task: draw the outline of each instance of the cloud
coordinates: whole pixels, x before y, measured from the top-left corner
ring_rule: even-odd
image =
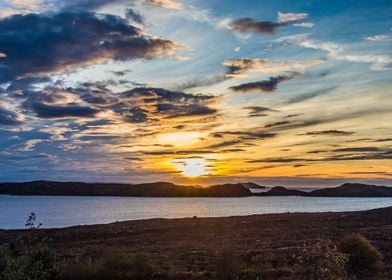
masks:
[[[13,126],[22,124],[23,118],[24,117],[20,114],[3,107],[2,106],[1,101],[0,103],[0,126],[4,125],[9,126]]]
[[[345,148],[335,149],[334,152],[375,152],[380,151],[380,148],[376,147],[355,147],[351,148]]]
[[[271,128],[278,127],[292,123],[289,121],[280,121],[278,122],[270,123],[265,125],[264,128]]]
[[[227,67],[227,71],[224,75],[228,77],[246,77],[246,73],[249,72],[265,73],[286,72],[293,71],[301,69],[305,69],[319,65],[320,65],[326,62],[320,59],[307,61],[303,62],[289,61],[275,61],[263,58],[242,58],[244,59],[232,60],[227,60],[223,62],[223,66]]]
[[[337,130],[325,130],[321,131],[316,131],[308,132],[302,135],[308,135],[317,136],[321,135],[332,136],[346,136],[354,134],[354,132],[345,131]]]
[[[279,83],[283,83],[282,82],[291,80],[299,76],[301,76],[301,74],[296,72],[294,72],[284,76],[271,77],[267,80],[242,84],[235,86],[230,87],[231,90],[238,92],[247,92],[251,91],[253,92],[257,91],[266,92],[272,92],[276,90]]]
[[[128,107],[121,108],[123,107],[116,109],[115,112],[121,115],[124,119],[126,121],[130,123],[138,123],[145,122],[148,120],[148,116],[147,111],[139,107],[135,106],[135,107],[126,108]]]
[[[274,35],[275,33],[277,28],[282,27],[287,25],[287,22],[277,23],[269,21],[257,21],[251,18],[243,18],[232,21],[229,25],[230,29],[235,32],[240,33],[257,33],[261,34]]]
[[[285,22],[293,22],[308,18],[308,14],[306,13],[283,13],[278,11],[278,22],[284,23]]]
[[[61,106],[49,105],[42,103],[34,103],[32,106],[33,111],[37,114],[38,117],[43,118],[68,118],[68,117],[72,118],[76,117],[89,118],[95,117],[98,112],[97,110],[89,107],[84,106],[72,105]]]
[[[215,144],[210,145],[204,148],[205,149],[214,149],[225,148],[231,146],[237,145],[238,144],[242,142],[237,140],[236,140],[234,141],[226,141]]]
[[[278,39],[278,42],[288,44],[296,45],[312,49],[321,50],[327,53],[330,58],[338,60],[342,60],[351,62],[370,63],[372,64],[372,70],[383,70],[392,66],[392,58],[390,55],[366,54],[354,54],[347,52],[344,47],[336,43],[332,42],[328,42],[318,41],[310,38],[310,34],[298,34],[300,35],[295,35],[283,37]]]
[[[365,40],[370,41],[384,41],[392,37],[389,35],[373,35],[375,36],[371,36],[365,37]]]
[[[376,139],[375,142],[392,142],[392,138],[383,138],[381,139]]]
[[[141,14],[137,12],[133,9],[131,8],[127,8],[125,12],[125,15],[128,20],[131,20],[137,23],[144,25],[144,18]]]
[[[181,84],[176,87],[176,90],[184,90],[196,88],[201,87],[208,86],[220,83],[230,78],[223,75],[215,75],[211,77],[198,78],[185,82]]]
[[[0,19],[3,18],[11,16],[17,14],[25,14],[29,13],[42,11],[44,8],[44,1],[40,0],[8,0],[4,2],[6,3],[2,3],[2,7],[0,9]]]
[[[256,117],[267,116],[269,112],[270,113],[273,112],[277,112],[279,111],[275,110],[265,107],[259,106],[247,106],[249,107],[245,107],[242,109],[250,110],[249,115],[247,116],[252,117]]]
[[[16,145],[15,150],[18,151],[26,152],[29,151],[33,151],[35,149],[36,145],[44,141],[43,139],[28,139],[30,140],[26,140],[23,144],[19,145]]]
[[[250,18],[243,18],[231,21],[227,27],[233,31],[237,33],[256,33],[270,35],[274,35],[278,28],[286,26],[290,24],[294,24],[295,26],[304,27],[311,27],[314,25],[311,23],[298,23],[299,20],[306,19],[309,15],[306,13],[286,13],[278,12],[278,22],[266,21],[258,21],[254,19]],[[228,25],[225,23],[221,23],[221,25]]]
[[[218,110],[209,107],[207,106],[195,104],[189,104],[191,105],[181,106],[176,106],[171,109],[171,113],[169,117],[170,118],[188,117],[195,116],[199,116],[212,115],[218,112],[216,111]]]
[[[294,23],[293,25],[297,27],[309,28],[313,28],[314,24],[315,23],[309,22],[304,23],[306,22],[302,23]]]
[[[376,152],[369,151],[365,154],[355,155],[336,155],[318,158],[281,158],[283,157],[275,158],[268,158],[252,160],[246,162],[253,163],[287,163],[300,162],[298,163],[307,162],[322,162],[345,161],[360,161],[379,160],[383,160],[392,159],[392,155],[390,151],[380,151],[374,151]]]
[[[147,121],[151,119],[164,118],[169,119],[189,117],[198,117],[217,114],[217,110],[209,106],[216,102],[217,97],[211,95],[195,94],[191,94],[178,91],[172,91],[161,88],[137,88],[124,92],[119,96],[119,100],[109,107],[123,116],[127,116],[129,112],[129,107],[134,108],[135,105],[139,109],[132,109],[131,120],[138,122]]]
[[[12,80],[22,77],[70,70],[83,66],[104,63],[110,60],[117,60],[122,61],[140,58],[152,59],[151,58],[170,56],[181,47],[171,41],[147,36],[139,29],[127,23],[127,21],[116,16],[108,15],[99,15],[88,12],[69,13],[65,12],[50,16],[34,14],[22,15],[17,15],[0,20],[0,51],[7,54],[6,58],[0,59],[0,65],[2,69],[0,76],[0,82]],[[25,41],[27,35],[29,40]]]
[[[274,133],[271,133],[263,131],[223,131],[221,132],[216,132],[212,134],[213,137],[218,138],[224,137],[222,136],[225,135],[231,135],[240,136],[240,138],[244,140],[261,139],[266,139],[275,137],[278,134]]]
[[[287,101],[288,104],[299,103],[307,100],[312,99],[319,96],[326,94],[336,89],[336,87],[328,87],[330,88],[326,88],[318,90],[317,90],[303,94],[296,96],[292,98]]]
[[[190,57],[184,56],[176,56],[175,59],[177,61],[186,61],[190,59]]]
[[[156,6],[168,9],[180,10],[184,8],[183,4],[174,0],[145,0],[145,3],[152,6]]]

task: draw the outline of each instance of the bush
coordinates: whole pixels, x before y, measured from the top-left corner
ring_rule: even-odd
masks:
[[[374,274],[380,271],[383,267],[382,256],[378,249],[371,244],[363,235],[359,234],[355,234],[348,237],[343,240],[340,245],[340,251],[348,255],[348,271],[355,275],[370,274]]]
[[[53,254],[47,246],[40,244],[33,246],[23,246],[19,249],[17,245],[13,247],[7,246],[3,246],[0,250],[0,280],[50,280],[55,278],[56,274],[55,263],[55,259]]]
[[[322,279],[326,280],[331,279],[340,279],[346,276],[346,266],[348,259],[346,255],[338,251],[336,246],[331,241],[327,240],[325,241],[321,241],[315,244],[305,244],[302,249],[295,257],[294,272],[295,270],[295,279],[304,279],[309,280],[318,279]]]

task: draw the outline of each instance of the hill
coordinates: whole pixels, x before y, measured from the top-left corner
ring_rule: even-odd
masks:
[[[4,183],[0,184],[0,194],[19,195],[54,195],[77,196],[133,196],[156,197],[238,197],[251,195],[250,191],[240,184],[234,184],[216,185],[205,188],[190,186],[177,185],[169,182],[161,182],[137,184],[112,184],[92,183],[70,182],[36,181],[21,183]]]
[[[269,187],[259,185],[255,183],[251,182],[247,182],[245,183],[241,183],[243,186],[249,189],[269,189]]]
[[[392,197],[392,188],[384,186],[371,185],[356,183],[347,183],[335,188],[326,188],[313,191],[306,195],[310,196],[314,196],[343,197]]]
[[[160,182],[136,184],[100,183],[66,182],[42,181],[33,181],[22,183],[0,183],[0,194],[17,195],[52,195],[75,196],[129,196],[152,197],[235,197],[258,196],[296,196],[319,197],[392,197],[392,188],[384,186],[371,185],[356,183],[346,183],[338,187],[320,189],[309,192],[286,188],[282,186],[277,186],[272,188],[267,191],[268,187],[261,186],[251,182],[245,183],[223,184],[205,187],[178,185],[168,182]],[[264,190],[261,192],[251,192],[250,189],[259,189]]]
[[[265,196],[305,196],[306,194],[305,192],[293,189],[288,189],[282,186],[277,186],[275,187],[274,187],[268,191],[263,193],[261,193],[258,195]]]

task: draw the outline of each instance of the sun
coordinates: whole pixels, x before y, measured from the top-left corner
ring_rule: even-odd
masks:
[[[206,160],[203,158],[187,158],[183,159],[178,159],[174,161],[173,162],[178,170],[181,171],[182,174],[187,177],[196,177],[200,176],[205,175],[209,172]]]

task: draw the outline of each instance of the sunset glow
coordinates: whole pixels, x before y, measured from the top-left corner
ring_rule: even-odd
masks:
[[[79,180],[128,182],[165,181],[186,183],[187,178],[197,178],[198,184],[203,185],[245,180],[249,177],[260,183],[310,185],[316,180],[329,180],[334,183],[360,180],[387,185],[392,179],[391,150],[392,120],[392,41],[390,1],[381,0],[374,4],[364,0],[354,1],[230,1],[172,0],[168,1],[122,0],[108,1],[44,0],[20,4],[21,1],[0,1],[0,35],[0,56],[0,177],[0,181],[48,179],[70,181]]]

